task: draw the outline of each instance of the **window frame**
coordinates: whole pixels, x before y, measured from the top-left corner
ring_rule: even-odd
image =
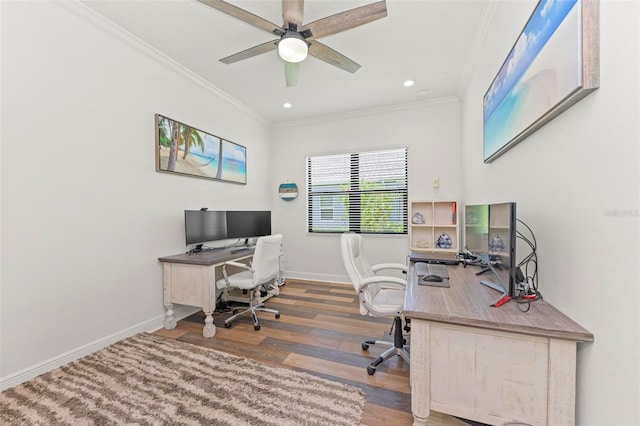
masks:
[[[306,229],[309,234],[334,234],[346,232],[373,235],[408,235],[408,147],[308,156],[306,160],[307,217]],[[365,203],[373,208],[379,207],[374,200],[372,206],[365,200],[383,196],[392,194],[394,198],[385,205],[386,200],[381,199],[379,206],[388,209],[389,215],[380,223],[363,223],[363,216],[367,217]],[[337,181],[332,184],[338,187],[330,190],[318,190],[322,185],[322,173],[328,173],[329,167],[337,167],[337,172],[345,174],[345,180],[342,184]],[[388,156],[391,163],[398,162],[400,167],[392,170],[390,179],[380,168],[372,174],[371,165],[377,162],[384,164],[386,160]],[[390,187],[363,189],[364,183],[390,185]],[[317,223],[327,219],[325,215],[327,210],[332,212],[332,217],[324,226]],[[323,204],[333,196],[333,209],[327,209]],[[332,166],[322,165],[323,161],[336,159]],[[341,211],[336,203],[341,203],[346,207]],[[346,201],[337,201],[341,197],[346,197]],[[341,212],[347,216],[340,218]],[[344,162],[348,158],[348,167]],[[338,188],[343,184],[346,188]],[[361,163],[361,157],[366,158]],[[346,220],[346,224],[339,223]],[[375,226],[382,227],[376,230]],[[376,154],[381,157],[376,159]],[[369,169],[365,168],[368,163]]]

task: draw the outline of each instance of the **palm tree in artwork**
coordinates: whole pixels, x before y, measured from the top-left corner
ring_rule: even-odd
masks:
[[[219,139],[219,148],[218,161],[218,165],[216,175],[216,179],[221,179],[222,175],[223,152],[223,143],[222,139]]]
[[[158,127],[159,137],[158,144],[162,147],[170,148],[170,138],[167,132],[170,125],[170,121],[168,118],[158,115]]]
[[[179,123],[172,120],[170,120],[170,136],[171,140],[167,170],[171,171],[175,171],[176,165],[177,156],[179,140]]]
[[[204,152],[204,142],[199,132],[193,128],[188,126],[182,125],[180,135],[181,140],[181,144],[184,144],[184,153],[182,159],[186,159],[186,158],[190,151],[192,145],[196,145],[200,147]]]

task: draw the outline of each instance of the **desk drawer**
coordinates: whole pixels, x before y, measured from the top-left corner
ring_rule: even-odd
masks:
[[[209,283],[215,284],[214,267],[184,264],[173,264],[165,263],[163,272],[164,276],[164,299],[165,305],[169,303],[175,303],[205,308],[211,298],[209,293],[211,289]],[[215,290],[213,296],[215,299]]]

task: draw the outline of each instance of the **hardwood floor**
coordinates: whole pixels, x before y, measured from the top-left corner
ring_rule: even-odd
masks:
[[[196,345],[231,353],[281,367],[304,371],[317,376],[359,387],[365,391],[368,398],[360,424],[369,426],[412,425],[409,379],[409,366],[398,356],[378,366],[375,375],[367,375],[366,366],[382,352],[383,348],[372,346],[365,352],[360,346],[365,338],[390,339],[389,333],[392,319],[363,316],[359,314],[357,297],[352,287],[347,285],[293,280],[289,279],[280,289],[280,294],[268,299],[265,306],[280,310],[281,317],[276,320],[273,314],[259,313],[261,329],[256,332],[248,315],[238,319],[228,330],[224,325],[224,319],[229,314],[216,314],[214,320],[217,330],[213,338],[206,339],[201,336],[205,317],[201,312],[179,322],[174,330],[161,329],[154,333]],[[429,425],[468,425],[458,419],[433,413]]]

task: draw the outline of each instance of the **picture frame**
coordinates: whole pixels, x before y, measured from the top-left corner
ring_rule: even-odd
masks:
[[[208,133],[162,115],[155,114],[156,171],[186,176],[243,184],[247,184],[247,152],[246,147]]]
[[[599,0],[540,0],[494,79],[483,97],[483,158],[485,163],[491,162],[599,87]]]

